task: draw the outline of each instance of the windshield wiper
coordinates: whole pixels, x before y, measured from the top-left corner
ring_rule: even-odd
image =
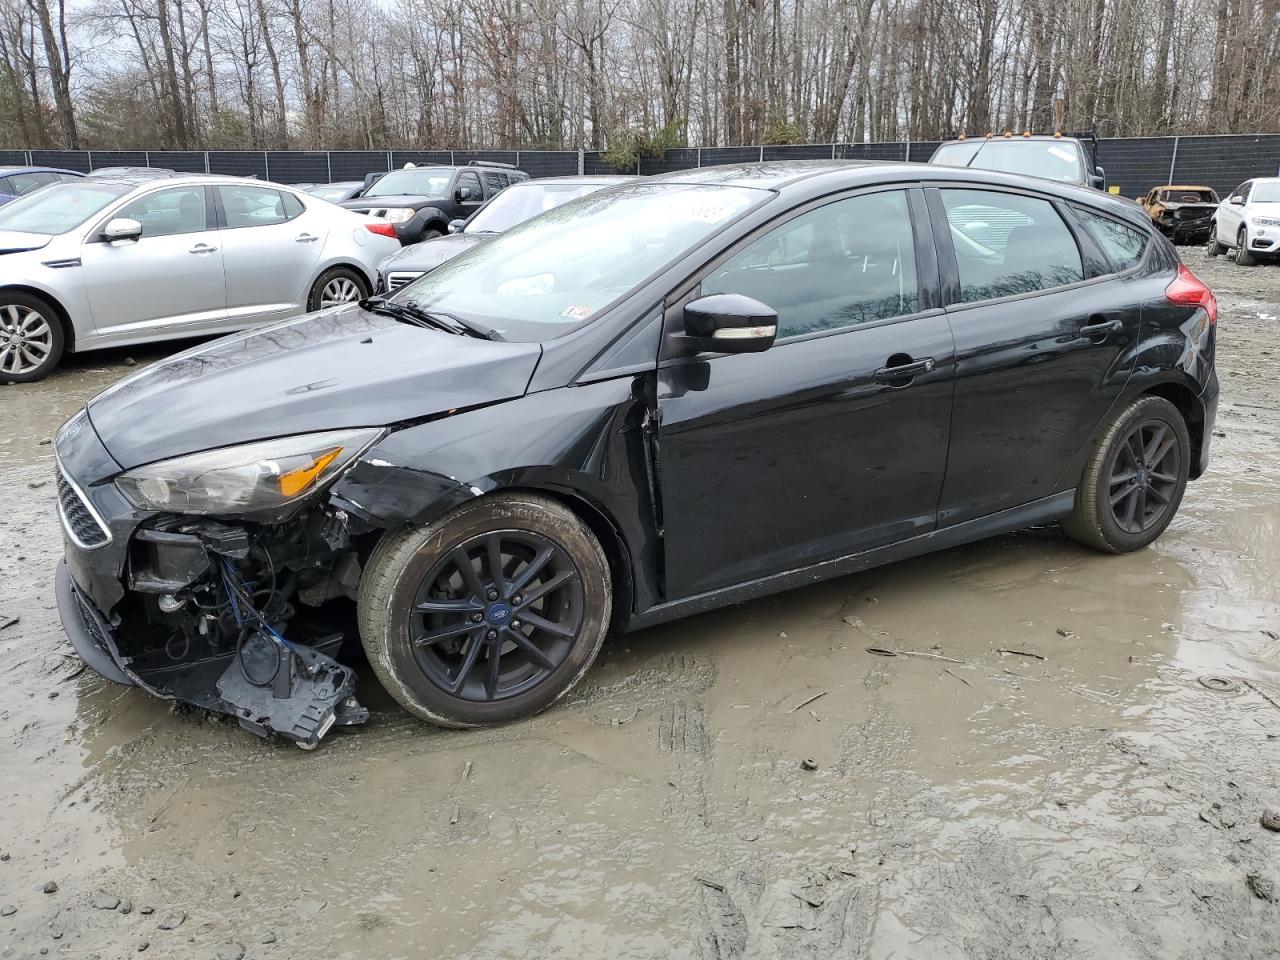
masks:
[[[360,303],[362,308],[371,312],[386,315],[421,327],[439,329],[457,335],[470,336],[486,340],[500,339],[494,331],[485,331],[471,325],[452,314],[424,310],[407,303],[391,301],[384,297],[375,296],[367,298]]]

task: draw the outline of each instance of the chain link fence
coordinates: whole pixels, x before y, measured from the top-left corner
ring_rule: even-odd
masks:
[[[81,171],[114,166],[155,166],[182,172],[251,176],[288,184],[361,180],[369,172],[382,172],[413,164],[462,164],[474,159],[510,163],[536,177],[590,174],[634,173],[646,175],[719,164],[788,159],[928,160],[938,145],[937,140],[864,144],[823,144],[671,149],[659,158],[642,158],[634,169],[620,171],[607,165],[598,151],[482,150],[250,151],[114,151],[0,150],[0,165],[41,165]],[[1241,182],[1252,177],[1280,175],[1280,134],[1104,138],[1098,141],[1098,162],[1105,168],[1109,184],[1131,198],[1165,183],[1211,186],[1224,195]]]

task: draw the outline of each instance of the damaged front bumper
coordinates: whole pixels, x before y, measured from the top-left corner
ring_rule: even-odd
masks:
[[[140,513],[109,482],[118,469],[87,422],[56,441],[59,511],[64,534],[65,559],[56,566],[55,589],[60,618],[71,644],[85,663],[109,681],[137,686],[152,694],[234,717],[243,728],[262,736],[276,734],[310,750],[334,726],[362,724],[369,715],[355,698],[355,671],[334,659],[344,635],[332,629],[332,599],[350,595],[358,578],[358,565],[344,525],[330,513],[297,518],[276,528]]]

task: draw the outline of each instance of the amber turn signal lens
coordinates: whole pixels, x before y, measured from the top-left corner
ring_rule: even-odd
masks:
[[[283,474],[279,478],[279,486],[281,494],[287,498],[292,498],[300,494],[312,485],[325,468],[335,460],[342,451],[343,447],[337,447],[319,456],[309,465],[295,469]]]

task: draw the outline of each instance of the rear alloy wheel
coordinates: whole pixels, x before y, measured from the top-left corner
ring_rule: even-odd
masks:
[[[497,724],[527,717],[549,706],[575,685],[594,660],[607,633],[611,604],[609,567],[598,541],[582,521],[561,505],[537,494],[499,494],[469,503],[427,527],[403,529],[386,534],[375,549],[362,575],[358,604],[362,642],[375,673],[394,698],[413,714],[443,726],[462,727]]]
[[[1254,266],[1257,262],[1255,258],[1249,253],[1247,245],[1247,233],[1246,228],[1242,226],[1238,233],[1234,259],[1236,264],[1242,266]]]
[[[1131,552],[1145,547],[1160,536],[1176,514],[1187,484],[1191,451],[1189,434],[1181,413],[1168,400],[1147,395],[1133,403],[1104,433],[1086,466],[1071,515],[1063,523],[1067,533],[1082,544],[1111,553]]]
[[[0,292],[0,382],[13,383],[31,382],[42,379],[57,366],[64,349],[64,333],[60,322],[52,308],[41,299],[22,293]]]
[[[1206,246],[1206,253],[1208,257],[1217,257],[1226,251],[1226,247],[1218,241],[1216,223],[1211,223],[1209,230],[1209,237]]]
[[[354,270],[346,267],[337,267],[325,272],[314,284],[308,298],[308,313],[361,300],[368,296],[368,282]]]

